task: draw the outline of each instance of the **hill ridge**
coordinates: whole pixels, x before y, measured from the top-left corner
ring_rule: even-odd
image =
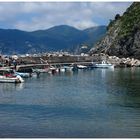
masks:
[[[69,51],[73,51],[79,46],[82,44],[86,44],[90,46],[92,41],[92,43],[96,42],[97,39],[96,38],[97,36],[94,37],[94,35],[99,30],[95,31],[91,31],[93,34],[90,35],[89,33],[84,30],[80,30],[68,25],[58,25],[60,26],[55,26],[45,30],[40,30],[29,32],[16,29],[0,29],[0,52],[4,54],[6,53],[10,54],[15,53],[32,53],[50,51],[65,50]],[[101,34],[105,34],[106,31],[104,30]],[[90,41],[88,40],[90,37]],[[100,39],[100,34],[99,36]]]

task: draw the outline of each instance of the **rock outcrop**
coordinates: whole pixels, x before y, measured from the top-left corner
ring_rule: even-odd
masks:
[[[134,2],[126,11],[122,16],[118,15],[118,14],[116,15],[114,20],[111,21],[107,28],[108,30],[104,38],[95,45],[90,51],[90,53],[91,55],[95,53],[104,53],[112,56],[113,55],[114,55],[121,58],[125,57],[126,58],[128,57],[133,58],[140,59],[140,3],[138,2]]]

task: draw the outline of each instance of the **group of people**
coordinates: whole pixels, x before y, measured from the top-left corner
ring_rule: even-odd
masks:
[[[7,57],[1,56],[0,57],[1,68],[2,66],[9,67],[7,66],[11,67],[9,66],[14,66],[15,71],[17,66],[19,63],[20,65],[20,61],[17,59],[19,58],[9,57],[5,56]]]

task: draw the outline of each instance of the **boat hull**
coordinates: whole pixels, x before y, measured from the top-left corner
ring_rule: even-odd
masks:
[[[14,77],[10,77],[0,76],[0,83],[21,83],[25,81],[19,76]]]
[[[0,83],[22,83],[23,81],[18,80],[20,79],[14,78],[0,78]]]

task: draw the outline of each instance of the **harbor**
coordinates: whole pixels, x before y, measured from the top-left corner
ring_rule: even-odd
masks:
[[[5,56],[1,56],[0,63],[1,63],[0,72],[1,77],[0,78],[0,82],[13,82],[16,83],[24,82],[24,78],[35,77],[39,77],[40,73],[55,74],[66,72],[74,72],[82,69],[83,70],[92,70],[96,68],[104,69],[104,68],[108,69],[112,69],[120,67],[139,67],[140,65],[140,61],[136,59],[132,58],[119,58],[114,56],[110,56],[103,54],[97,54],[92,56],[84,55],[72,55],[67,53],[65,54],[61,54],[57,53],[57,56],[54,52],[53,54],[44,54],[46,55],[40,54],[32,55],[26,54],[25,56],[19,55]],[[11,81],[10,80],[9,78],[11,78]],[[19,76],[18,77],[18,78],[15,77]],[[15,80],[12,79],[15,78]],[[7,73],[9,74],[4,74]]]
[[[14,55],[14,56],[2,58],[1,56],[1,60],[0,76],[0,82],[20,83],[25,81],[21,78],[28,78],[34,76],[39,77],[40,75],[40,73],[44,73],[53,74],[65,72],[74,72],[82,69],[85,70],[90,70],[94,68],[114,68],[114,65],[106,62],[107,61],[102,61],[101,64],[96,62],[81,61],[78,55],[78,61],[66,62],[64,61],[66,60],[59,62],[55,61],[55,63],[52,63],[48,62],[49,58],[48,60],[44,60],[42,57],[38,58],[40,61],[40,63],[38,63],[37,64],[38,60],[36,60],[36,63],[31,62],[32,59],[36,59],[35,58],[28,59],[28,62],[23,59],[22,59],[16,55]],[[72,59],[67,59],[70,60]]]
[[[43,1],[3,2],[0,3],[0,94],[0,138],[140,138],[140,2],[136,2],[130,1],[126,2],[116,1],[105,2],[99,1],[81,1],[77,2],[71,1],[54,2]]]
[[[139,97],[140,70],[140,66],[132,66],[124,65],[121,67],[116,65],[110,61],[104,61],[108,59],[100,59],[100,61],[82,61],[78,55],[77,61],[67,61],[63,59],[65,61],[56,61],[50,62],[50,59],[39,58],[26,56],[21,63],[21,57],[17,56],[10,63],[3,60],[2,66],[0,68],[0,133],[1,138],[8,138],[6,137],[15,138],[55,138],[53,137],[62,138],[102,138],[106,137],[111,138],[111,137],[118,138],[136,138],[140,137],[138,129],[139,125],[138,123],[140,116],[139,107],[140,95]],[[20,78],[22,80],[17,82]],[[36,61],[32,60],[36,59]]]
[[[41,73],[39,77],[24,78],[25,82],[17,84],[7,83],[0,83],[0,134],[1,138],[9,137],[14,138],[48,138],[46,137],[52,138],[56,137],[61,138],[81,138],[86,137],[90,138],[94,137],[112,137],[116,138],[123,137],[131,137],[136,138],[140,137],[139,130],[139,120],[140,116],[139,105],[140,97],[139,95],[140,91],[139,87],[140,79],[140,68],[117,68],[115,69],[104,69],[82,70],[78,70],[78,72],[65,72],[57,73],[53,75],[48,73]]]

